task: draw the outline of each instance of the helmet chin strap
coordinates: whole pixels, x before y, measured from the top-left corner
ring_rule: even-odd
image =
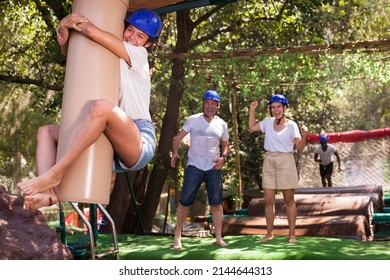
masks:
[[[281,118],[280,119],[276,119],[277,121],[277,125],[279,125],[281,121],[285,116],[284,110],[283,109],[283,114]],[[271,107],[269,107],[270,114],[272,117],[272,112]]]
[[[278,119],[277,120],[277,125],[279,125],[281,121],[285,116],[284,112],[282,116],[282,117]]]

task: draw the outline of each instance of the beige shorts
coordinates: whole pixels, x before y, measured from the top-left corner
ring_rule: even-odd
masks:
[[[265,156],[263,164],[262,181],[262,189],[274,189],[278,190],[289,189],[296,189],[298,186],[298,175],[295,162],[293,153],[267,152]]]

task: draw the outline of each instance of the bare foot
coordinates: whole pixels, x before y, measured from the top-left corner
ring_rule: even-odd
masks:
[[[181,240],[178,238],[174,238],[173,248],[176,250],[181,250],[182,248]]]
[[[225,242],[222,240],[218,241],[216,241],[215,244],[221,247],[225,247],[229,245],[229,244]]]
[[[31,196],[39,193],[43,193],[57,186],[58,186],[61,181],[61,178],[54,175],[52,175],[48,172],[40,176],[21,182],[17,184],[17,188],[18,186],[26,195]]]
[[[275,237],[272,235],[270,236],[266,236],[263,238],[257,241],[262,242],[266,242],[271,240]]]
[[[45,206],[50,206],[56,204],[58,201],[57,197],[54,193],[46,192],[44,193],[39,193],[31,196],[27,196],[25,197],[24,208],[29,210],[33,210],[38,209]]]
[[[291,243],[297,243],[297,241],[295,237],[290,237],[288,242]]]

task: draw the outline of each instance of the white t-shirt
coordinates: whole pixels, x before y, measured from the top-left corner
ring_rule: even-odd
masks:
[[[294,138],[301,138],[301,136],[297,125],[293,120],[288,120],[287,125],[282,131],[276,132],[273,128],[275,117],[269,117],[259,122],[260,127],[261,131],[265,133],[264,148],[266,151],[275,152],[292,152],[294,147]]]
[[[152,120],[149,111],[150,99],[151,85],[147,50],[143,47],[135,46],[124,41],[124,44],[131,60],[132,68],[127,64],[125,60],[120,59],[120,89],[118,105],[132,120],[142,119]]]
[[[320,145],[316,146],[314,153],[319,154],[321,160],[320,164],[324,166],[328,165],[329,163],[333,162],[333,155],[336,151],[336,149],[333,145],[329,144],[327,144],[327,150],[325,151],[322,150],[322,146]]]
[[[212,169],[215,164],[215,162],[220,156],[220,142],[229,140],[228,128],[226,122],[217,116],[214,117],[209,124],[204,118],[203,113],[199,113],[189,117],[184,124],[182,128],[183,129],[190,134],[190,146],[188,156],[187,166],[192,165],[204,171]]]

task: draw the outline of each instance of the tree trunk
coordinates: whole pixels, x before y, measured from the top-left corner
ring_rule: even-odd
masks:
[[[117,173],[115,181],[115,185],[110,197],[110,202],[106,209],[114,221],[117,233],[142,233],[141,229],[143,228],[143,219],[135,207],[139,209],[143,202],[146,186],[148,171],[147,167],[142,170],[137,172],[128,172],[127,175],[133,189],[136,206],[134,204],[131,196],[130,187],[127,181],[126,174],[124,173]],[[112,233],[112,227],[108,224],[102,228],[104,233]],[[142,228],[138,221],[139,219],[142,224]]]
[[[176,135],[179,116],[180,101],[184,90],[184,86],[183,82],[185,75],[185,59],[172,59],[172,75],[166,109],[161,130],[160,138],[157,151],[157,159],[152,171],[149,181],[144,203],[141,209],[141,214],[143,218],[145,230],[146,232],[151,231],[153,223],[153,219],[158,207],[160,197],[170,166],[170,154],[173,137]],[[178,35],[175,52],[185,52],[189,50],[191,45],[190,41],[193,28],[188,10],[177,11],[177,19]]]

